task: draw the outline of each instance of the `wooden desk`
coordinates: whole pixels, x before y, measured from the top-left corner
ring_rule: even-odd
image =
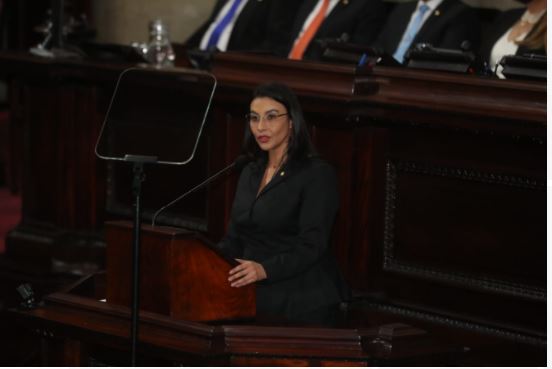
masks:
[[[142,311],[140,317],[138,362],[143,365],[246,366],[351,366],[386,365],[417,365],[458,362],[469,349],[438,332],[429,332],[411,325],[397,322],[392,314],[372,312],[372,321],[359,322],[345,314],[334,326],[305,326],[282,321],[271,321],[259,319],[236,321],[201,323],[174,319],[164,315]],[[105,295],[105,275],[100,274],[84,279],[65,291],[46,296],[45,305],[30,311],[11,311],[12,317],[42,336],[44,348],[41,364],[49,366],[82,366],[98,364],[117,365],[128,365],[129,355],[129,327],[130,313],[127,308],[100,301]]]

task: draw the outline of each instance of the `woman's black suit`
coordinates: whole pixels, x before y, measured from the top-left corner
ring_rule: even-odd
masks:
[[[267,160],[256,161],[245,167],[240,177],[232,210],[230,226],[227,235],[218,246],[228,255],[260,263],[266,271],[267,279],[257,283],[257,314],[267,316],[282,316],[290,319],[305,320],[319,312],[337,305],[343,298],[346,291],[341,279],[329,246],[329,239],[338,205],[336,176],[332,167],[321,159],[312,158],[299,161],[291,161],[278,171],[266,187],[257,195]]]

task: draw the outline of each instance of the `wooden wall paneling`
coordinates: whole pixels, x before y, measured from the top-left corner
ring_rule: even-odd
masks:
[[[93,231],[100,228],[104,219],[103,208],[105,201],[103,195],[105,191],[105,162],[97,158],[95,154],[95,145],[103,120],[103,116],[97,109],[97,88],[75,85],[67,87],[61,94],[61,98],[59,102],[62,114],[61,123],[61,144],[59,148],[59,162],[64,163],[65,169],[63,174],[64,202],[67,206],[61,216],[65,218],[59,219],[59,225],[71,229]]]
[[[6,181],[9,189],[14,193],[20,193],[22,184],[23,152],[23,123],[25,115],[25,110],[23,107],[23,102],[25,94],[25,88],[15,80],[11,80],[8,84],[9,88],[9,93],[8,97],[10,108],[8,126],[8,148],[7,157],[8,163],[6,167]]]
[[[106,109],[103,103],[104,95],[110,92],[110,89],[103,86],[95,86],[89,90],[83,90],[79,96],[82,102],[82,108],[84,109],[77,114],[77,119],[79,130],[77,134],[77,140],[81,149],[79,156],[81,160],[79,181],[78,185],[88,190],[81,192],[81,196],[76,202],[80,204],[90,204],[88,211],[79,220],[78,225],[79,229],[85,229],[90,231],[94,231],[102,228],[105,217],[106,169],[106,163],[102,162],[96,155],[95,150],[95,141],[90,142],[89,137],[98,138],[104,118]]]
[[[507,295],[526,301],[527,306],[538,316],[542,317],[537,301],[545,302],[544,276],[546,269],[544,258],[546,247],[544,243],[545,218],[544,147],[539,144],[534,145],[520,144],[517,138],[485,135],[461,135],[456,132],[421,133],[409,128],[401,128],[392,133],[392,147],[388,162],[385,236],[383,268],[387,271],[410,276],[412,282],[419,278],[428,279],[434,283],[474,290],[483,290],[490,294]],[[508,311],[516,306],[516,299],[510,299],[508,304],[489,314],[480,314],[505,322],[526,321],[525,317],[516,318]],[[465,312],[481,310],[477,300],[470,299],[474,306],[459,309],[449,304],[447,308]],[[444,306],[445,302],[431,297],[431,306]],[[395,293],[401,296],[406,289],[397,289]],[[539,326],[531,324],[538,332]],[[516,226],[504,227],[505,223]]]
[[[17,108],[25,111],[23,122],[23,177],[22,192],[25,193],[22,208],[23,215],[21,224],[7,237],[11,255],[42,255],[55,252],[55,258],[81,262],[80,267],[89,264],[90,258],[102,265],[103,259],[100,237],[96,232],[103,221],[103,197],[105,182],[102,163],[97,160],[94,154],[95,140],[101,124],[101,119],[96,109],[97,102],[94,89],[87,86],[71,85],[57,79],[38,81],[30,79],[17,82],[25,86],[25,97],[15,102],[22,105]],[[37,241],[44,245],[42,250],[30,250],[32,243]],[[79,253],[69,249],[77,245],[91,247],[86,250],[81,248]],[[51,245],[63,246],[54,252]],[[26,246],[16,251],[17,244]],[[73,232],[80,235],[69,235],[66,231]]]
[[[543,347],[546,337],[543,324],[545,320],[545,229],[544,180],[545,174],[546,86],[532,82],[498,81],[428,72],[414,76],[415,71],[394,71],[383,68],[375,71],[375,76],[358,77],[350,113],[359,116],[362,125],[382,130],[388,141],[378,164],[383,166],[384,187],[378,193],[385,203],[382,219],[384,223],[380,231],[381,242],[375,242],[370,250],[380,264],[370,278],[380,293],[372,296],[383,308],[401,315],[480,332],[488,332],[496,336]],[[363,88],[372,89],[374,84],[379,85],[375,93],[364,93]]]
[[[355,290],[365,293],[382,291],[377,287],[379,282],[378,277],[381,271],[383,252],[381,245],[383,245],[385,186],[385,172],[384,159],[388,149],[388,131],[382,128],[369,126],[360,119],[358,125],[355,129],[354,154],[354,181],[351,190],[351,197],[355,205],[352,209],[351,218],[355,220],[352,225],[352,240],[354,247],[351,248],[350,263],[350,273],[356,277],[353,283]]]
[[[371,251],[382,253],[380,272],[375,276],[380,289],[389,300],[413,308],[431,310],[435,313],[461,316],[485,324],[492,324],[524,331],[528,335],[517,339],[542,343],[542,322],[544,318],[543,286],[545,266],[541,262],[546,248],[542,243],[544,239],[544,147],[542,139],[474,131],[431,128],[397,123],[386,129],[389,143],[385,153],[386,170],[384,242]],[[517,224],[511,228],[505,229],[503,224]],[[525,314],[514,314],[522,308]]]
[[[360,276],[355,274],[351,267],[351,254],[354,247],[351,242],[351,229],[354,223],[353,218],[354,211],[358,203],[352,194],[355,179],[354,170],[354,137],[349,129],[337,128],[331,125],[324,126],[322,119],[327,123],[338,120],[332,115],[324,118],[309,114],[307,119],[311,125],[311,134],[313,143],[321,156],[332,164],[336,170],[338,180],[339,208],[334,225],[331,244],[341,270],[349,283],[354,285]]]
[[[85,359],[86,355],[84,345],[81,341],[73,339],[66,338],[63,343],[63,362],[67,365],[76,367],[80,366],[84,366],[86,363]]]
[[[216,101],[212,109],[210,127],[208,134],[211,138],[210,155],[210,173],[214,173],[234,162],[241,152],[245,125],[245,117],[248,107],[241,103],[232,104]],[[209,228],[208,237],[214,242],[218,242],[225,234],[229,220],[235,192],[240,172],[233,170],[221,178],[210,184],[208,189],[209,213]]]
[[[76,117],[77,105],[76,88],[68,84],[62,84],[62,87],[57,90],[58,94],[58,98],[56,102],[56,108],[59,113],[56,124],[58,128],[56,134],[57,142],[55,146],[56,154],[55,162],[58,166],[58,173],[54,176],[57,180],[56,187],[59,191],[58,207],[59,211],[56,215],[55,224],[60,227],[70,229],[75,227],[76,219],[76,209],[78,205],[75,200],[78,190],[76,187],[77,175],[77,167],[78,155],[76,139],[77,126]]]
[[[30,223],[35,222],[50,225],[58,219],[58,205],[62,206],[59,197],[63,190],[58,182],[61,169],[56,152],[60,144],[59,139],[59,122],[58,97],[56,92],[52,93],[50,86],[32,85],[27,85],[26,105],[27,113],[25,121],[24,162],[24,177],[23,192],[26,198],[23,202],[23,223]],[[43,144],[46,140],[47,144]]]
[[[209,235],[213,242],[217,242],[224,233],[226,226],[224,219],[229,219],[229,211],[228,203],[233,196],[230,192],[227,183],[234,173],[226,173],[228,174],[210,184],[207,189],[208,197],[208,209]],[[226,143],[229,135],[228,116],[223,109],[217,107],[212,109],[209,115],[209,126],[206,134],[213,138],[208,149],[209,155],[209,175],[215,173],[231,163],[233,159],[228,155]],[[221,211],[224,215],[223,219],[218,215]]]
[[[14,125],[21,131],[21,176],[22,216],[20,224],[8,234],[6,239],[7,255],[17,260],[23,260],[31,264],[46,267],[50,266],[49,254],[51,250],[54,238],[59,235],[54,225],[57,214],[59,192],[56,181],[59,173],[56,169],[57,158],[55,149],[58,145],[57,134],[58,130],[57,123],[58,116],[57,105],[57,94],[52,92],[47,82],[30,79],[13,80],[12,85],[18,86],[17,89]],[[44,144],[45,140],[49,145]]]

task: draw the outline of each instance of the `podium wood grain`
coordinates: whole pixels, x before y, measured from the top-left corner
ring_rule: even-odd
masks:
[[[199,321],[225,320],[251,317],[255,316],[255,292],[254,285],[238,289],[230,287],[227,277],[232,264],[192,233],[174,228],[164,227],[154,227],[143,225],[141,234],[140,265],[140,309],[167,315],[176,319]],[[127,222],[109,222],[106,226],[107,254],[107,302],[130,307],[131,297],[131,266],[132,225]]]

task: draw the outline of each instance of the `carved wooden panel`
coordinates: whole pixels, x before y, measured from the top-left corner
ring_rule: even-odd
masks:
[[[545,247],[541,243],[545,238],[545,205],[542,200],[545,196],[545,184],[544,179],[477,171],[470,168],[456,168],[401,161],[397,162],[389,161],[387,165],[387,177],[383,269],[415,277],[424,278],[452,285],[546,301],[546,289],[541,277],[547,262],[539,255]]]

